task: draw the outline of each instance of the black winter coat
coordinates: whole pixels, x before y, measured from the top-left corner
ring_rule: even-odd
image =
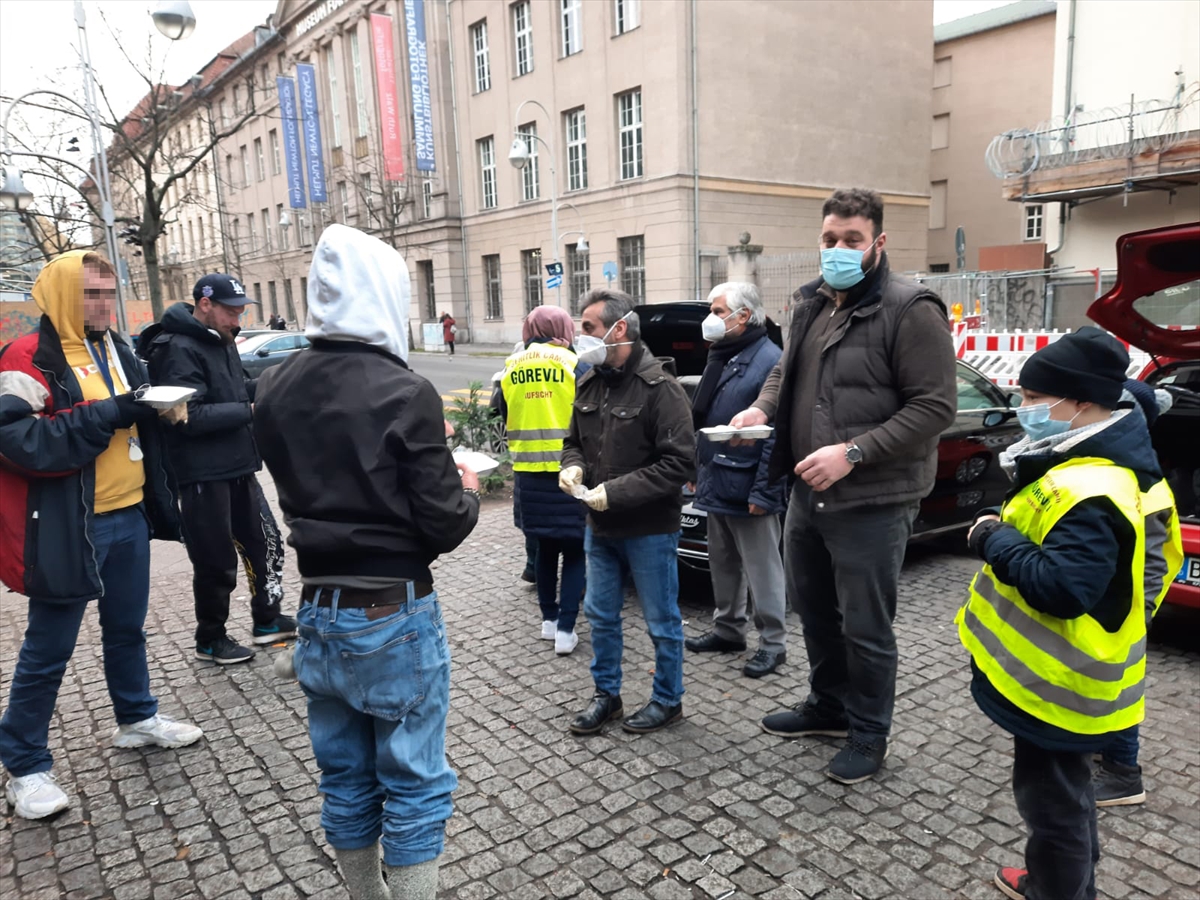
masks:
[[[234,479],[261,470],[261,461],[253,435],[251,407],[256,383],[247,377],[235,345],[226,345],[218,334],[194,319],[192,305],[180,303],[168,308],[160,325],[147,328],[139,342],[140,352],[147,361],[152,384],[195,388],[198,394],[188,403],[188,422],[166,428],[167,447],[180,484]]]

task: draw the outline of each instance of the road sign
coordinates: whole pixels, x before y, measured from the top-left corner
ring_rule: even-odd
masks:
[[[546,265],[545,267],[549,276],[553,277],[557,276],[561,277],[563,273],[563,266],[561,262],[554,262]]]
[[[557,288],[561,286],[562,282],[562,277],[560,273],[549,277],[546,281],[546,287],[549,289]]]
[[[611,261],[603,263],[602,272],[603,276],[610,284],[617,276],[618,272],[617,265]]]

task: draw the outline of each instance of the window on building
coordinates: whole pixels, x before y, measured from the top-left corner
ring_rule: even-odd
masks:
[[[348,222],[350,214],[349,193],[347,185],[343,180],[337,184],[340,210],[343,224]]]
[[[529,156],[525,164],[520,171],[522,183],[522,201],[529,201],[538,199],[540,195],[540,182],[538,170],[538,147],[536,123],[530,123],[518,128],[518,136],[524,139]]]
[[[253,283],[253,298],[257,303],[261,304],[262,300],[261,283]]]
[[[194,259],[198,256],[195,238],[194,223],[190,220],[187,225],[188,245],[187,258]]]
[[[615,35],[622,35],[638,27],[640,23],[640,0],[614,0],[614,9]]]
[[[438,318],[434,285],[433,261],[418,261],[417,263],[420,285],[425,301],[425,316],[429,321],[434,321]]]
[[[273,250],[272,234],[273,230],[270,214],[270,210],[263,208],[261,214],[264,242],[264,250],[269,253]]]
[[[272,128],[269,132],[269,139],[272,158],[272,174],[279,175],[282,171],[281,148],[277,130]]]
[[[475,92],[480,93],[490,89],[490,65],[487,28],[487,23],[485,18],[471,27],[471,32],[474,57]]]
[[[360,177],[361,191],[363,200],[367,213],[367,218],[369,224],[377,220],[378,204],[373,193],[373,182],[370,173],[362,173]]]
[[[931,183],[931,192],[929,218],[929,228],[932,230],[946,228],[946,211],[948,182],[943,180]]]
[[[1043,239],[1043,204],[1024,206],[1024,241],[1039,241]]]
[[[949,263],[941,263],[939,264],[930,264],[929,271],[932,274],[949,273],[950,269]]]
[[[223,97],[218,101],[219,119],[222,128],[228,127],[230,123],[227,101]]]
[[[530,249],[521,252],[524,287],[525,311],[527,314],[543,303],[541,268],[541,254],[539,249]]]
[[[261,138],[254,138],[254,150],[256,179],[259,183],[265,180],[266,174],[265,160],[263,143]]]
[[[241,145],[239,149],[240,150],[241,170],[241,185],[244,187],[250,185],[250,159],[247,145]]]
[[[328,105],[331,124],[331,147],[336,148],[341,146],[340,100],[338,93],[338,85],[332,44],[325,46],[323,53],[323,59],[328,81],[329,101]]]
[[[533,50],[531,16],[530,4],[529,0],[522,0],[511,7],[512,12],[514,36],[515,68],[517,77],[530,73],[533,69]]]
[[[274,281],[269,281],[268,285],[269,307],[272,314],[278,315],[278,308],[276,282]]]
[[[950,113],[933,116],[932,125],[932,143],[931,148],[935,150],[949,147],[950,135]]]
[[[621,289],[639,303],[643,303],[645,299],[644,236],[632,236],[618,239],[619,271]]]
[[[240,85],[235,84],[232,88],[232,97],[233,111],[235,116],[239,116],[241,113]]]
[[[239,218],[233,218],[231,222],[232,238],[232,244],[234,248],[235,255],[239,254],[245,249],[241,247],[241,223]]]
[[[642,98],[640,89],[618,95],[618,120],[620,140],[620,179],[624,180],[642,177],[643,173],[642,114]]]
[[[933,73],[933,88],[949,86],[951,83],[951,65],[952,57],[946,57],[934,60]]]
[[[562,56],[565,57],[580,52],[582,48],[581,0],[560,0],[560,14],[562,49]]]
[[[503,318],[501,294],[500,256],[496,255],[487,255],[482,257],[485,297],[485,320],[497,320]]]
[[[432,217],[433,213],[433,188],[431,180],[427,179],[422,182],[422,208],[423,218],[428,219]]]
[[[307,277],[303,276],[300,279],[300,296],[304,309],[302,312],[307,310],[308,301],[307,296],[307,291],[308,281]]]
[[[350,53],[352,66],[354,95],[356,114],[356,136],[365,137],[368,132],[367,109],[367,101],[363,77],[363,70],[357,25],[350,32],[349,37]]]
[[[279,246],[281,250],[288,250],[288,227],[283,225],[283,218],[284,208],[282,203],[276,204],[275,217],[275,222],[278,229],[279,237]]]
[[[248,214],[246,217],[247,222],[249,239],[249,246],[248,250],[251,252],[257,252],[258,248],[258,235],[256,222],[253,214]]]
[[[234,159],[232,154],[226,154],[226,173],[227,181],[231,189],[237,188],[237,184],[234,173]]]
[[[394,184],[390,193],[390,213],[392,222],[399,222],[404,205],[403,191],[399,185]]]
[[[494,137],[489,136],[477,142],[478,146],[481,177],[481,209],[494,209],[497,205],[496,171],[494,145]]]
[[[208,229],[211,240],[214,246],[214,250],[216,250],[220,240],[220,236],[216,226],[214,213],[210,212],[208,215]]]
[[[198,256],[203,256],[207,255],[207,246],[205,236],[205,229],[203,219],[197,219],[198,243]]]
[[[580,252],[576,249],[576,244],[568,244],[565,252],[569,294],[569,310],[572,316],[580,316],[580,302],[583,296],[587,294],[591,287],[589,266],[590,260],[590,255],[588,251]]]
[[[307,215],[301,214],[297,217],[298,241],[298,246],[310,246],[312,239],[312,232],[311,223]]]
[[[586,132],[585,112],[582,107],[568,112],[564,115],[567,149],[567,173],[568,177],[567,190],[571,192],[588,188]]]

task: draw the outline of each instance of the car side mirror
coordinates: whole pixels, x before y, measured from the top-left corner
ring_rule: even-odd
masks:
[[[269,351],[265,348],[261,348],[254,352],[257,357],[264,358],[269,355]]]
[[[1004,413],[996,411],[985,414],[982,424],[986,427],[995,427],[1003,423],[1008,416]]]

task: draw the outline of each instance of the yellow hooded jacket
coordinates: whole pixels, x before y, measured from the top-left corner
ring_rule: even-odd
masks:
[[[110,338],[106,336],[103,341],[88,341],[85,335],[83,305],[83,257],[87,251],[71,251],[54,259],[43,268],[32,290],[35,303],[49,318],[60,338],[64,355],[78,382],[85,401],[103,400],[114,395],[101,373],[98,362],[107,358],[110,379],[116,393],[123,393],[141,386],[129,382],[137,374],[123,372]],[[99,514],[133,506],[142,501],[145,473],[141,458],[137,427],[115,430],[108,448],[95,459],[95,490],[94,511]]]

